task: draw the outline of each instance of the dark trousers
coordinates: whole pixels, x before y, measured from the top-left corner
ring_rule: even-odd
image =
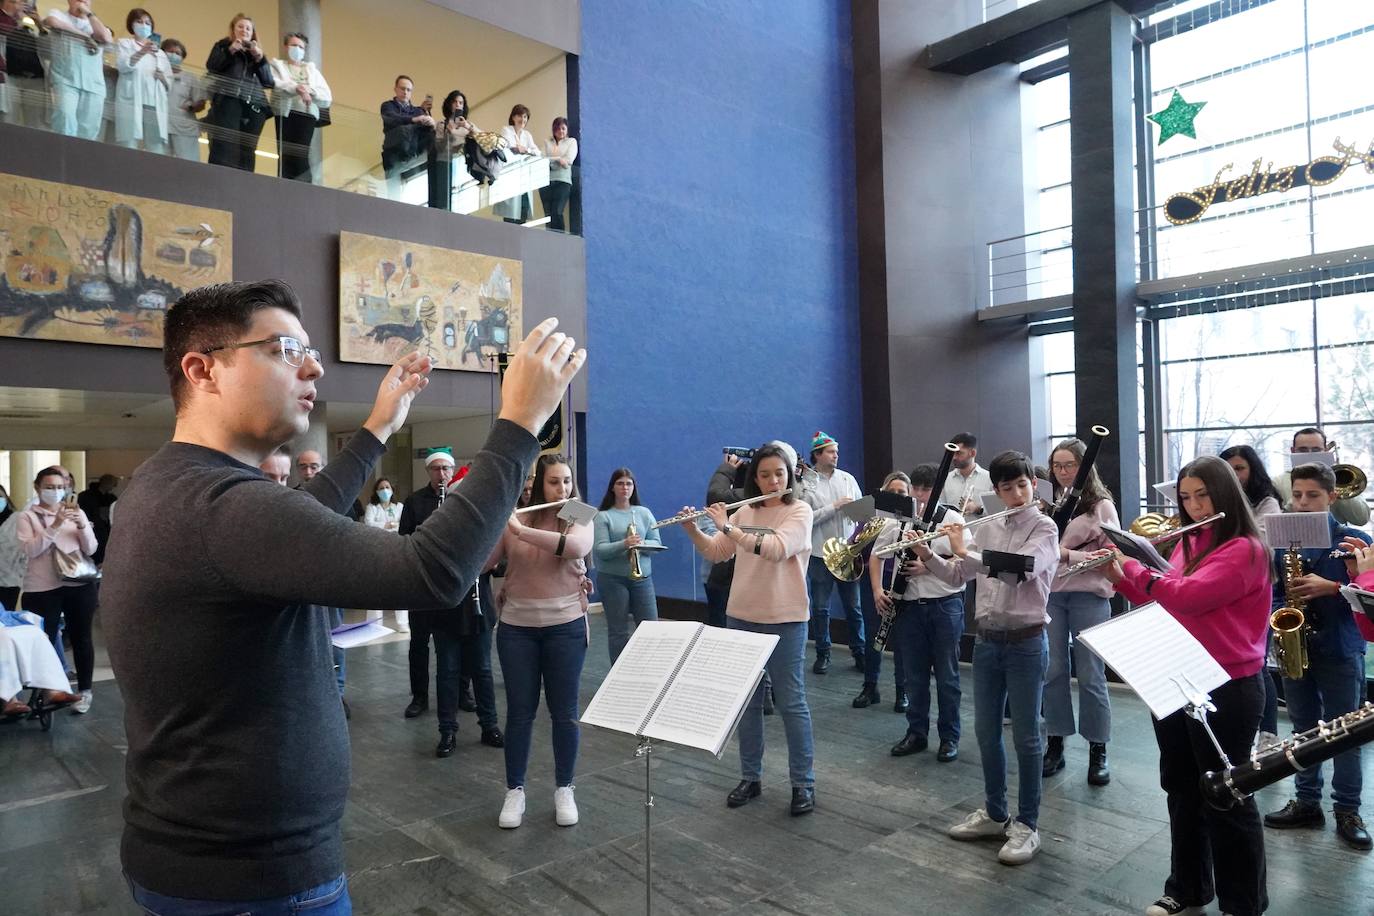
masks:
[[[893,630],[893,642],[900,648],[909,700],[907,714],[908,732],[924,738],[928,733],[930,713],[930,682],[933,675],[936,687],[937,729],[940,740],[959,741],[961,736],[959,650],[963,621],[962,593],[943,598],[898,602]]]
[[[726,628],[726,611],[728,603],[729,588],[716,586],[706,583],[704,588],[708,609],[708,624],[715,627]]]
[[[310,149],[317,120],[306,113],[293,111],[285,118],[278,116],[275,120],[280,160],[280,174],[283,178],[308,182],[312,181],[312,173],[310,160]]]
[[[437,716],[440,731],[458,730],[457,712],[461,685],[464,677],[470,677],[473,682],[479,727],[484,731],[497,727],[498,720],[491,662],[491,631],[486,629],[469,636],[457,636],[444,627],[433,631],[435,647]]]
[[[4,609],[12,611],[17,610],[17,604],[21,591],[21,587],[0,587],[0,604]]]
[[[1186,906],[1205,906],[1217,895],[1221,910],[1235,916],[1259,916],[1268,906],[1262,821],[1253,797],[1225,812],[1210,808],[1201,794],[1200,779],[1203,773],[1223,766],[1215,749],[1200,724],[1181,711],[1153,723],[1160,752],[1160,782],[1167,795],[1171,838],[1171,871],[1164,892]],[[1263,673],[1231,680],[1210,693],[1217,710],[1207,716],[1214,734],[1234,764],[1248,759],[1264,705]]]
[[[860,600],[864,621],[865,647],[865,684],[876,685],[880,677],[883,652],[875,641],[881,622],[874,600],[871,584],[866,574],[860,581]],[[893,664],[894,688],[899,691],[905,690],[906,681],[900,646],[895,640],[888,639],[894,655]]]
[[[408,654],[409,670],[412,696],[415,701],[427,704],[429,696],[429,646],[431,639],[435,634],[435,617],[437,612],[412,610],[410,618],[410,641]]]
[[[564,212],[572,191],[572,186],[569,182],[557,181],[552,181],[549,185],[539,190],[545,213],[550,219],[548,226],[549,230],[565,231]]]
[[[255,109],[239,98],[218,95],[213,98],[208,162],[212,164],[227,166],[247,171],[255,171],[255,154],[260,133],[267,117],[264,109]]]
[[[25,608],[43,618],[45,633],[55,646],[60,646],[60,624],[65,614],[67,635],[71,639],[77,674],[78,691],[91,690],[94,661],[92,634],[93,620],[98,601],[98,586],[94,581],[79,586],[61,587],[49,591],[24,593]]]

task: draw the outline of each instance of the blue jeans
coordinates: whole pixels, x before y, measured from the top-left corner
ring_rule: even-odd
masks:
[[[1111,612],[1109,599],[1089,592],[1059,592],[1050,594],[1047,609],[1051,619],[1048,629],[1049,662],[1044,691],[1044,713],[1047,735],[1064,737],[1080,732],[1090,743],[1107,743],[1110,739],[1110,705],[1104,662],[1076,639],[1080,630],[1108,621]],[[1074,639],[1072,673],[1077,676],[1079,707],[1076,729],[1070,686],[1070,636]]]
[[[458,729],[457,712],[463,679],[471,678],[479,727],[484,731],[498,727],[498,719],[491,662],[491,630],[483,628],[480,632],[466,636],[457,636],[442,627],[433,631],[436,661],[436,690],[438,726],[441,731]]]
[[[166,896],[143,888],[126,875],[133,899],[149,916],[250,916],[290,916],[303,913],[312,916],[350,916],[352,909],[345,875],[341,875],[316,887],[282,897],[241,902],[200,900]]]
[[[341,696],[344,692],[346,675],[344,650],[331,645],[333,660],[338,688]],[[331,628],[337,628],[343,624],[343,608],[328,608]]]
[[[1364,656],[1358,655],[1347,658],[1326,658],[1311,652],[1309,669],[1301,680],[1284,679],[1284,688],[1289,714],[1296,732],[1302,732],[1315,727],[1318,719],[1329,720],[1359,707],[1365,695]],[[1338,812],[1359,812],[1362,786],[1361,756],[1359,745],[1334,756],[1331,792],[1334,810]],[[1296,795],[1299,801],[1321,804],[1324,763],[1318,763],[1294,775]]]
[[[578,702],[580,679],[587,648],[587,624],[584,616],[567,623],[549,627],[525,627],[502,623],[497,628],[497,647],[506,689],[507,713],[504,751],[507,788],[524,787],[532,736],[533,722],[538,709],[541,681],[550,712],[557,788],[573,785],[580,738]]]
[[[813,766],[814,750],[811,718],[807,701],[803,673],[807,627],[805,622],[770,624],[753,623],[731,616],[726,619],[728,628],[775,635],[780,638],[766,664],[766,677],[771,678],[776,711],[783,721],[788,748],[790,782],[793,787],[813,787],[815,782]],[[764,744],[763,681],[746,706],[738,727],[741,774],[744,780],[760,781],[762,777]]]
[[[608,635],[609,653],[612,664],[616,661],[630,638],[632,630],[630,620],[632,615],[635,625],[647,620],[657,620],[658,616],[655,593],[651,577],[639,580],[603,572],[598,572],[597,585],[601,595]]]
[[[929,728],[930,706],[930,680],[933,673],[936,684],[938,717],[937,730],[941,740],[959,741],[961,733],[960,708],[959,647],[964,625],[963,601],[961,592],[941,599],[898,602],[893,630],[905,670],[905,680],[909,701],[907,713],[908,733],[926,738]]]
[[[811,613],[810,631],[818,653],[828,653],[831,646],[829,622],[829,607],[833,591],[838,591],[849,627],[849,643],[851,652],[855,658],[863,658],[865,650],[864,623],[859,604],[859,589],[857,581],[849,582],[836,579],[829,571],[820,557],[812,556],[809,562],[807,578]]]
[[[866,575],[860,581],[860,596],[865,628],[865,653],[864,680],[865,684],[876,685],[881,673],[883,651],[874,643],[880,624],[880,618],[875,605],[870,581]],[[893,651],[893,664],[894,688],[899,691],[905,690],[905,674],[900,647],[890,632],[889,643]]]
[[[1037,637],[1005,643],[977,640],[972,654],[975,691],[975,730],[982,758],[987,813],[993,820],[1004,821],[1008,818],[1006,759],[1003,737],[1003,712],[1009,698],[1012,722],[1014,748],[1018,758],[1019,781],[1017,821],[1036,829],[1041,793],[1042,749],[1039,722],[1043,683],[1047,667],[1047,642],[1044,633]]]

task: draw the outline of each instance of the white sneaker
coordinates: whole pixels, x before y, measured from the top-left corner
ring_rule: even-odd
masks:
[[[92,706],[93,691],[89,689],[80,692],[82,699],[72,706],[73,712],[77,714],[86,714]]]
[[[1205,916],[1206,908],[1201,906],[1187,906],[1183,905],[1170,896],[1163,896],[1145,910],[1146,916]]]
[[[950,837],[959,840],[973,840],[992,837],[1002,837],[1007,835],[1007,823],[999,822],[990,818],[985,809],[979,808],[962,821],[950,827],[947,832]]]
[[[404,634],[410,633],[411,630],[408,624],[397,624],[397,632]]]
[[[1264,731],[1260,731],[1257,735],[1255,750],[1255,754],[1261,754],[1281,743],[1281,739],[1274,733]]]
[[[556,822],[559,826],[571,826],[577,824],[579,819],[578,811],[574,796],[574,787],[571,785],[557,788],[554,795]]]
[[[525,811],[525,795],[523,787],[507,790],[498,822],[499,827],[507,829],[517,828],[521,825]]]
[[[999,861],[1007,865],[1019,865],[1028,862],[1038,853],[1041,844],[1038,832],[1019,821],[1013,819],[1007,828],[1007,841],[1001,848],[998,855]]]

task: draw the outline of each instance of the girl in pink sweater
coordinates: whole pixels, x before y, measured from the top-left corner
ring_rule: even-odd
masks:
[[[698,551],[715,564],[736,557],[736,567],[727,607],[727,627],[777,635],[779,639],[766,665],[787,738],[792,795],[790,813],[795,816],[814,811],[813,737],[803,674],[809,610],[805,576],[811,552],[812,508],[793,495],[795,458],[775,444],[756,449],[744,497],[775,493],[779,497],[748,506],[728,518],[724,503],[715,503],[706,510],[718,532],[708,537],[690,521],[683,526]],[[742,781],[727,796],[728,807],[740,807],[761,794],[763,739],[763,685],[759,686],[743,713],[738,730]]]
[[[507,697],[507,721],[504,747],[507,791],[499,819],[501,828],[519,828],[525,809],[525,779],[541,684],[547,697],[552,727],[556,782],[555,799],[556,824],[567,827],[578,822],[573,783],[580,738],[578,694],[587,645],[586,597],[582,587],[586,556],[591,550],[594,536],[589,525],[571,525],[557,517],[557,509],[547,509],[523,517],[513,514],[488,564],[489,569],[505,558],[508,562],[496,640]],[[571,470],[563,456],[545,454],[537,460],[533,484],[534,502],[552,502],[577,496]]]
[[[1177,494],[1185,525],[1224,511],[1225,517],[1183,538],[1171,555],[1172,568],[1163,576],[1130,559],[1103,568],[1119,592],[1134,603],[1157,602],[1178,620],[1228,672],[1232,680],[1210,692],[1217,711],[1208,715],[1212,731],[1233,763],[1248,760],[1264,706],[1263,668],[1271,593],[1270,552],[1260,541],[1253,512],[1234,472],[1224,460],[1208,456],[1191,461],[1178,473]],[[1263,827],[1253,798],[1223,813],[1209,807],[1199,792],[1203,772],[1220,767],[1221,761],[1201,725],[1181,710],[1153,723],[1160,752],[1161,786],[1167,793],[1172,846],[1171,869],[1163,896],[1146,910],[1147,916],[1200,913],[1216,894],[1222,911],[1237,916],[1259,916],[1267,907]]]

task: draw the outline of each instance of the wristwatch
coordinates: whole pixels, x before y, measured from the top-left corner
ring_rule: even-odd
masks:
[[[732,524],[727,523],[721,529],[722,533],[729,537],[735,528]]]

